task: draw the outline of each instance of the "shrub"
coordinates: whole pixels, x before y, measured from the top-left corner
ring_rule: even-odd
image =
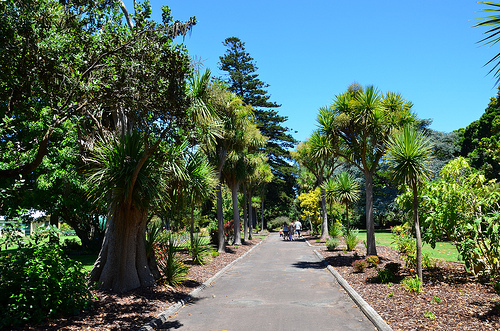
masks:
[[[379,260],[378,256],[374,255],[372,255],[367,257],[366,256],[366,261],[370,266],[375,267],[379,264]]]
[[[202,265],[206,263],[206,258],[209,254],[212,249],[212,247],[211,246],[206,244],[204,237],[201,236],[197,234],[193,235],[193,240],[190,245],[190,253],[194,263],[200,265]]]
[[[267,226],[268,230],[273,231],[279,231],[279,230],[285,222],[287,225],[290,224],[290,220],[288,217],[284,216],[280,216],[268,221]]]
[[[416,241],[413,237],[411,232],[411,228],[406,224],[402,226],[396,226],[391,229],[393,241],[392,243],[396,245],[396,249],[402,254],[407,255],[415,255],[416,251]]]
[[[347,249],[347,251],[353,251],[358,243],[359,243],[359,240],[357,236],[359,232],[359,230],[355,229],[351,229],[348,233],[344,235],[344,239],[346,243]]]
[[[378,278],[381,284],[382,282],[383,284],[392,282],[394,280],[395,276],[391,271],[386,269],[382,269],[378,268],[377,270]]]
[[[187,274],[190,268],[182,262],[176,254],[182,249],[173,235],[169,234],[167,238],[164,242],[159,242],[155,244],[155,253],[158,266],[163,275],[163,279],[168,285],[175,286],[188,279]]]
[[[352,263],[352,267],[353,267],[355,272],[362,273],[367,268],[368,264],[365,260],[357,260]]]
[[[403,286],[404,284],[405,286],[406,291],[410,292],[414,292],[418,294],[422,293],[422,284],[417,275],[416,277],[406,277],[402,282]]]
[[[72,315],[88,308],[92,301],[92,297],[86,282],[85,276],[80,262],[74,261],[65,256],[58,242],[47,242],[47,240],[41,240],[34,243],[29,243],[27,248],[18,250],[10,254],[0,256],[0,329],[7,326],[14,326],[29,323],[38,323],[47,318],[60,315]]]
[[[340,242],[338,238],[329,238],[326,242],[327,249],[328,251],[332,251],[336,249],[336,247],[338,247]]]
[[[334,223],[333,223],[329,231],[329,233],[330,237],[335,238],[341,237],[343,233],[342,230],[342,225],[338,220]]]
[[[78,239],[74,238],[67,238],[63,240],[62,250],[63,248],[64,252],[69,253],[81,252],[83,249],[83,247]]]

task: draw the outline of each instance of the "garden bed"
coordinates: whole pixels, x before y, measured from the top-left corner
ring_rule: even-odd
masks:
[[[399,283],[403,278],[410,275],[409,271],[402,269],[400,277],[391,284],[379,284],[377,277],[377,272],[375,268],[369,268],[360,273],[355,273],[352,264],[355,260],[365,258],[366,249],[363,244],[358,245],[355,252],[344,252],[342,245],[336,251],[328,251],[323,243],[316,242],[316,238],[309,238],[312,245],[317,246],[318,251],[330,265],[334,267],[341,275],[367,303],[371,305],[388,324],[395,330],[500,330],[500,297],[495,292],[490,282],[480,280],[467,274],[462,263],[444,262],[438,263],[437,268],[423,271],[424,282],[423,293],[406,292],[405,286]],[[392,262],[404,264],[396,250],[383,246],[377,246],[377,252],[380,259],[379,267],[383,268],[385,264]]]
[[[238,246],[227,246],[227,251],[214,258],[207,264],[203,266],[195,265],[190,265],[189,260],[185,261],[190,267],[188,276],[191,280],[183,282],[181,286],[174,288],[160,285],[149,288],[142,288],[122,294],[115,294],[99,291],[92,291],[97,299],[92,309],[77,316],[49,320],[42,324],[34,326],[26,326],[15,330],[115,330],[137,330],[184,297],[230,263],[241,256],[262,240],[255,239]]]

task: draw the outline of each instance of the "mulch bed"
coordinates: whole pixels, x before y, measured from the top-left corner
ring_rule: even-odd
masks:
[[[402,269],[401,276],[390,286],[378,283],[376,268],[369,268],[361,273],[354,272],[352,264],[355,260],[365,258],[366,250],[363,244],[357,246],[355,252],[344,252],[342,244],[336,251],[328,251],[322,242],[317,242],[315,237],[309,237],[310,245],[317,246],[318,251],[330,265],[334,267],[362,298],[375,309],[380,316],[395,330],[500,330],[500,297],[495,292],[491,283],[468,275],[464,269],[464,265],[460,263],[444,262],[438,264],[436,269],[423,271],[424,284],[423,291],[420,295],[408,292],[400,282],[406,276],[414,276],[407,270]],[[383,246],[377,246],[377,251],[380,261],[379,267],[383,268],[386,263],[393,262],[404,264],[396,250]]]
[[[236,247],[227,245],[226,252],[212,258],[208,264],[201,266],[192,264],[189,260],[184,261],[191,266],[187,277],[191,278],[180,286],[175,288],[160,285],[148,288],[141,288],[122,294],[116,294],[99,291],[92,292],[96,298],[93,308],[89,311],[76,316],[65,318],[51,319],[40,325],[23,327],[15,330],[95,330],[99,331],[110,330],[137,330],[184,297],[230,263],[241,256],[262,240],[254,239]]]

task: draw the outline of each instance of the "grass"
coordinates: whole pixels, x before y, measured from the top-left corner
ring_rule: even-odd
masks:
[[[450,242],[437,242],[434,250],[430,245],[424,244],[422,248],[423,254],[428,254],[432,258],[440,259],[453,262],[462,262],[459,258],[459,256],[455,246]],[[387,246],[392,248],[396,248],[394,244],[392,244],[392,233],[387,229],[380,230],[375,230],[375,240],[377,245]],[[360,230],[359,235],[360,240],[366,241],[366,230]]]

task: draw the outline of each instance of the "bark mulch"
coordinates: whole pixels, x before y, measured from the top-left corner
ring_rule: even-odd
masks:
[[[310,244],[317,246],[317,250],[331,266],[335,268],[363,299],[374,308],[381,317],[395,330],[500,330],[500,296],[496,294],[490,282],[473,277],[465,272],[464,265],[460,263],[444,262],[438,263],[436,267],[431,270],[424,270],[423,275],[424,280],[423,293],[419,294],[407,292],[405,286],[400,283],[403,278],[412,275],[409,271],[403,269],[399,278],[391,284],[379,284],[377,277],[377,272],[375,268],[369,268],[361,273],[354,272],[352,264],[355,260],[365,258],[366,250],[363,244],[357,246],[355,252],[344,252],[342,244],[336,251],[328,251],[325,246],[314,237],[308,237]],[[386,263],[393,262],[401,263],[404,268],[404,263],[396,250],[383,246],[377,246],[377,251],[380,261],[379,267],[383,268]]]
[[[99,331],[110,330],[137,330],[184,297],[230,263],[245,253],[262,239],[254,239],[238,246],[227,246],[226,253],[222,253],[211,259],[209,263],[203,266],[193,265],[188,259],[184,262],[190,266],[189,275],[190,280],[183,282],[181,286],[174,288],[160,285],[148,288],[141,288],[122,294],[116,294],[100,291],[93,292],[96,298],[92,309],[77,316],[66,318],[51,319],[40,325],[32,326],[25,326],[15,330],[95,330]]]

